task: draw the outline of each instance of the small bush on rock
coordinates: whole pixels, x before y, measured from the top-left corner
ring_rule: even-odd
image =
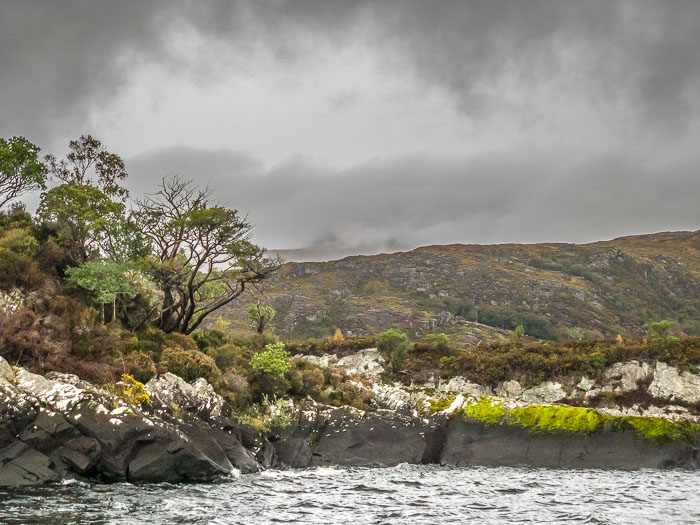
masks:
[[[282,377],[290,367],[289,358],[289,354],[285,349],[284,343],[273,343],[265,346],[265,350],[254,354],[251,360],[251,365],[254,370],[270,374],[276,374]]]
[[[213,359],[209,356],[197,350],[184,350],[180,348],[166,348],[163,352],[162,357],[169,371],[174,374],[189,382],[193,381],[201,377],[205,378],[210,384],[217,385],[221,377],[221,373]]]
[[[390,365],[391,371],[396,372],[402,369],[407,352],[411,349],[411,344],[405,334],[395,329],[390,329],[380,334],[377,340],[377,347],[380,353]]]

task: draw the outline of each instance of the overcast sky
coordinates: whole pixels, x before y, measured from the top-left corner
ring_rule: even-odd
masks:
[[[353,1],[192,1],[4,0],[0,3],[0,136],[24,135],[48,152],[62,155],[69,139],[90,132],[126,160],[133,195],[154,190],[160,177],[174,172],[211,186],[223,203],[241,210],[255,226],[253,239],[270,248],[326,247],[333,255],[409,248],[424,244],[559,241],[584,242],[635,233],[700,228],[700,1],[671,0]]]

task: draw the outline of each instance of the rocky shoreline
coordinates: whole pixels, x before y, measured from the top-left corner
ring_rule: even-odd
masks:
[[[0,357],[0,486],[45,484],[69,478],[91,479],[100,482],[198,482],[275,467],[303,468],[320,465],[389,466],[405,463],[433,463],[458,466],[514,466],[572,468],[698,468],[699,426],[692,410],[697,404],[699,376],[658,363],[620,362],[606,372],[600,385],[584,378],[566,384],[545,382],[533,393],[511,382],[491,390],[456,378],[438,388],[389,386],[367,380],[375,379],[377,354],[368,349],[347,360],[344,366],[366,378],[357,384],[373,390],[377,410],[363,411],[350,407],[328,407],[308,399],[298,402],[290,425],[262,434],[232,418],[229,407],[203,378],[190,384],[169,373],[153,379],[144,386],[150,403],[138,405],[68,374],[50,373],[44,376],[13,368]],[[593,399],[602,392],[637,392],[641,389],[667,403],[597,409],[555,404],[553,397]]]

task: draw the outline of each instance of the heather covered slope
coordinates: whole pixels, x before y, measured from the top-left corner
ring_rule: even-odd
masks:
[[[455,341],[474,344],[498,339],[503,332],[522,324],[527,334],[539,338],[557,338],[628,335],[647,335],[650,322],[665,318],[675,321],[677,331],[691,335],[700,334],[700,231],[640,235],[581,245],[557,243],[542,244],[464,245],[427,246],[409,252],[350,257],[337,261],[314,263],[288,263],[266,283],[265,292],[278,312],[274,321],[278,334],[302,337],[327,335],[336,327],[357,334],[375,333],[397,325],[413,336],[436,330],[450,334]],[[234,321],[242,327],[247,323],[245,309],[242,304],[230,309]]]

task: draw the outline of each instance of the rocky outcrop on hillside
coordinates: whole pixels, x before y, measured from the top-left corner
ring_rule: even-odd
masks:
[[[274,322],[279,333],[312,336],[328,326],[358,335],[399,327],[414,338],[431,331],[447,332],[456,341],[472,345],[498,340],[504,326],[496,322],[493,327],[473,322],[485,320],[482,314],[487,308],[497,306],[538,316],[539,329],[530,325],[533,337],[542,337],[553,330],[584,329],[612,337],[622,332],[643,336],[648,319],[674,318],[672,312],[678,312],[688,334],[698,333],[700,325],[692,320],[700,310],[700,232],[676,232],[630,237],[592,244],[474,245],[429,246],[403,253],[350,257],[337,261],[318,263],[288,263],[266,283],[266,294],[278,312]],[[241,304],[231,310],[233,322],[243,327],[248,325],[245,305]],[[479,311],[458,309],[464,302],[479,306]]]
[[[0,357],[0,485],[35,485],[73,477],[89,478],[101,481],[179,482],[184,481],[206,481],[231,474],[237,469],[247,472],[259,470],[260,466],[253,453],[264,443],[256,433],[222,416],[223,401],[201,380],[191,386],[170,373],[148,384],[152,404],[147,408],[140,408],[68,374],[51,373],[44,377],[22,369],[14,370]]]

